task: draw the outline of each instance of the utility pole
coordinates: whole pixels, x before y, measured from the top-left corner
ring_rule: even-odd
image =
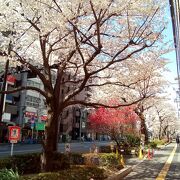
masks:
[[[5,67],[4,78],[2,87],[1,91],[6,91],[7,89],[6,90],[7,84],[7,80],[9,65],[9,58],[8,56],[6,63]],[[5,97],[6,97],[4,93],[2,94],[1,94],[0,109],[0,122],[2,122],[2,118],[5,108]],[[11,41],[9,42],[8,51],[8,55],[9,57],[11,50]],[[13,32],[9,32],[12,34],[13,34]]]
[[[7,59],[5,67],[4,78],[2,88],[1,90],[4,91],[6,90],[7,80],[8,71],[9,65],[9,59]],[[4,92],[3,94],[1,94],[0,109],[0,123],[2,121],[2,117],[4,112],[3,113],[4,108],[5,96]]]

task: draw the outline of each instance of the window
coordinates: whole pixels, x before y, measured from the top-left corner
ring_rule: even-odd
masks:
[[[35,87],[40,88],[40,83],[30,80],[27,81],[27,86],[31,86]]]
[[[32,107],[38,108],[39,106],[39,102],[40,104],[41,100],[40,98],[28,95],[26,97],[26,105]]]

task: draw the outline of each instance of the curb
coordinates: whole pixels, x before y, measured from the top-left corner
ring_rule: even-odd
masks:
[[[109,177],[105,180],[119,180],[123,178],[129,174],[131,172],[132,172],[133,169],[132,166],[127,167],[129,166],[126,167],[121,170],[115,175]]]

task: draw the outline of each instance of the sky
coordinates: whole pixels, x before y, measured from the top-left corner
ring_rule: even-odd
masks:
[[[176,98],[176,92],[178,87],[177,80],[174,79],[177,77],[177,72],[176,59],[176,55],[175,50],[174,50],[164,56],[168,59],[169,59],[170,63],[167,66],[167,67],[169,70],[170,71],[165,74],[166,79],[170,82],[170,85],[168,89],[167,90],[169,98],[171,99],[170,102],[173,106],[177,107],[176,103],[174,101]],[[173,39],[173,34],[171,18],[169,5],[168,7],[167,5],[166,15],[168,22],[167,28],[165,29],[164,34],[166,36],[165,40],[168,41],[174,42]]]

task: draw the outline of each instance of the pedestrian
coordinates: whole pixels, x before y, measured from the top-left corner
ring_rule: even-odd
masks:
[[[179,142],[179,135],[178,137],[177,135],[176,140],[177,145],[179,145],[180,140]]]

